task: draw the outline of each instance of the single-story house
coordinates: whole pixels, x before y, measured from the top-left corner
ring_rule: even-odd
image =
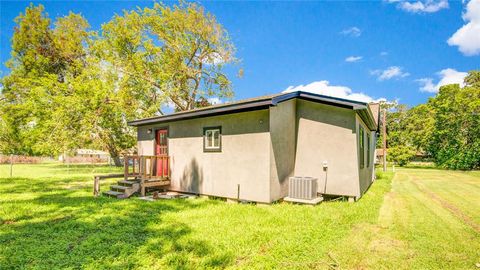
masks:
[[[265,203],[270,203],[284,198],[288,192],[288,179],[292,176],[314,177],[318,179],[318,194],[347,196],[358,200],[374,180],[374,154],[379,115],[379,105],[304,92],[283,93],[244,100],[160,116],[132,121],[128,124],[138,128],[138,155],[169,155],[170,190]]]

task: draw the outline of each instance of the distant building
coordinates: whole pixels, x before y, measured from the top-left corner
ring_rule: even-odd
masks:
[[[375,151],[375,164],[381,164],[383,163],[384,149],[382,148],[377,148]],[[388,150],[387,151],[388,153]]]
[[[107,158],[107,159],[110,157],[109,153],[104,151],[91,149],[77,149],[76,152],[76,156],[83,157],[87,157],[98,158],[102,159]]]
[[[78,149],[74,151],[74,155],[60,155],[59,157],[59,161],[65,161],[74,163],[91,162],[108,162],[110,161],[110,157],[109,153],[104,151],[92,149]]]

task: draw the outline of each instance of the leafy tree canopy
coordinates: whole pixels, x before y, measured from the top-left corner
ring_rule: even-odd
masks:
[[[406,165],[417,151],[433,158],[439,166],[452,169],[480,169],[480,71],[472,71],[465,77],[465,86],[461,87],[457,84],[446,85],[440,88],[439,93],[430,99],[427,103],[418,105],[412,108],[408,108],[404,105],[390,104],[387,110],[387,138],[390,160]]]
[[[235,62],[233,45],[224,29],[211,14],[207,13],[197,4],[183,2],[172,7],[156,3],[150,8],[127,11],[103,25],[100,31],[90,31],[88,21],[79,14],[72,13],[56,19],[53,24],[41,5],[36,6],[32,4],[15,19],[17,24],[12,40],[11,58],[7,64],[11,72],[1,79],[3,90],[0,97],[0,152],[36,155],[53,155],[70,151],[82,147],[93,147],[108,150],[117,163],[120,152],[133,146],[135,141],[134,131],[127,126],[127,121],[137,118],[163,114],[161,108],[169,104],[174,104],[176,110],[186,110],[209,105],[208,99],[212,97],[231,98],[233,94],[230,81],[223,71],[225,65]]]

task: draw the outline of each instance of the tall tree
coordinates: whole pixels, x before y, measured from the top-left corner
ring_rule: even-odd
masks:
[[[406,136],[408,136],[410,144],[416,151],[429,155],[428,148],[431,138],[434,126],[434,112],[431,106],[427,103],[418,105],[410,109],[407,113],[405,129],[406,129]]]
[[[434,110],[434,117],[435,123],[429,148],[430,152],[434,155],[437,164],[441,166],[453,169],[476,169],[480,168],[480,88],[476,82],[467,79],[474,77],[476,74],[471,72],[466,80],[467,84],[463,89],[457,84],[448,85],[441,87],[438,95],[429,102]]]
[[[468,73],[469,74],[465,77],[464,81],[467,86],[477,88],[477,89],[480,88],[480,71],[478,70],[473,70]]]
[[[26,8],[25,14],[21,14],[15,19],[16,25],[12,39],[12,47],[11,58],[6,64],[11,73],[2,78],[2,115],[4,126],[1,132],[4,136],[20,143],[6,145],[2,151],[29,154],[33,154],[33,147],[38,137],[38,125],[41,121],[40,118],[45,115],[40,112],[41,105],[43,101],[47,102],[47,98],[38,98],[40,92],[46,93],[56,90],[47,88],[52,86],[48,81],[55,82],[62,65],[56,46],[55,48],[53,33],[50,27],[50,21],[42,5],[36,6],[32,4]]]
[[[432,157],[438,166],[453,169],[475,169],[480,167],[480,72],[471,70],[465,79],[465,87],[455,84],[442,86],[438,94],[430,99],[427,103],[418,105],[407,110],[401,106],[396,106],[394,111],[389,111],[388,133],[390,160],[406,164],[416,151],[422,152]]]
[[[139,9],[115,16],[112,21],[102,26],[103,33],[98,45],[100,54],[110,66],[118,70],[122,75],[122,82],[121,87],[128,89],[127,97],[134,97],[141,116],[156,114],[162,115],[161,106],[167,103],[173,103],[177,111],[192,109],[206,103],[198,101],[206,100],[210,97],[232,97],[231,83],[222,69],[226,64],[234,62],[234,47],[225,30],[211,14],[205,12],[203,8],[193,3],[182,3],[171,7],[156,2],[152,8]]]
[[[98,66],[98,59],[89,56],[90,37],[94,33],[88,32],[89,24],[81,15],[72,13],[68,15],[57,19],[53,27],[42,5],[36,6],[30,5],[16,20],[18,25],[12,39],[12,57],[9,62],[10,74],[2,78],[3,89],[2,93],[3,101],[1,109],[4,117],[2,132],[3,136],[22,143],[4,147],[3,151],[27,154],[48,155],[63,153],[82,147],[112,145],[114,140],[114,136],[99,136],[103,131],[86,124],[92,117],[91,111],[96,109],[89,105],[93,98],[100,97],[94,93],[103,90],[94,86],[101,85],[95,81],[98,77],[90,76],[94,68]],[[112,156],[118,158],[117,151],[112,151]],[[103,100],[96,100],[92,102],[101,104]],[[102,115],[98,114],[94,119],[98,120]],[[85,85],[91,86],[86,93]],[[111,119],[112,123],[118,119]],[[109,142],[101,143],[109,139]]]
[[[393,102],[394,103],[384,104],[384,107],[388,107],[385,111],[387,114],[387,145],[388,149],[387,154],[387,160],[403,166],[407,164],[415,156],[415,148],[412,141],[411,132],[409,124],[409,111],[410,111],[406,105]]]
[[[235,61],[233,56],[234,48],[222,26],[199,5],[182,3],[171,7],[155,3],[152,7],[129,12],[125,11],[122,17],[118,15],[103,26],[100,33],[88,31],[89,24],[81,15],[72,13],[56,20],[53,25],[41,5],[37,6],[31,5],[16,20],[18,25],[12,39],[12,56],[8,64],[11,72],[1,80],[3,87],[0,99],[0,139],[14,143],[0,143],[1,151],[28,154],[58,154],[81,147],[99,147],[108,151],[119,166],[119,152],[134,146],[134,131],[126,125],[128,120],[162,113],[161,107],[172,102],[178,111],[208,105],[208,97],[232,97],[231,83],[223,71],[224,65]]]

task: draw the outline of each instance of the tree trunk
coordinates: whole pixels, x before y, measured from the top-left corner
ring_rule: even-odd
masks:
[[[123,163],[121,161],[119,156],[118,155],[116,156],[111,156],[114,162],[114,165],[117,167],[122,167],[123,165]]]
[[[114,164],[115,166],[119,167],[123,166],[123,163],[121,162],[119,154],[117,150],[113,147],[108,147],[108,150],[111,157],[112,160],[113,158]]]
[[[119,152],[116,146],[115,145],[114,141],[111,136],[110,136],[100,133],[100,137],[103,141],[104,142],[108,152],[109,152],[111,160],[112,158],[114,162],[114,164],[116,167],[120,167],[124,165],[121,161],[120,158]]]
[[[122,167],[123,165],[123,164],[120,160],[120,156],[119,156],[117,151],[111,151],[110,149],[109,154],[110,152],[110,156],[113,160],[113,164],[114,163],[116,167]]]

